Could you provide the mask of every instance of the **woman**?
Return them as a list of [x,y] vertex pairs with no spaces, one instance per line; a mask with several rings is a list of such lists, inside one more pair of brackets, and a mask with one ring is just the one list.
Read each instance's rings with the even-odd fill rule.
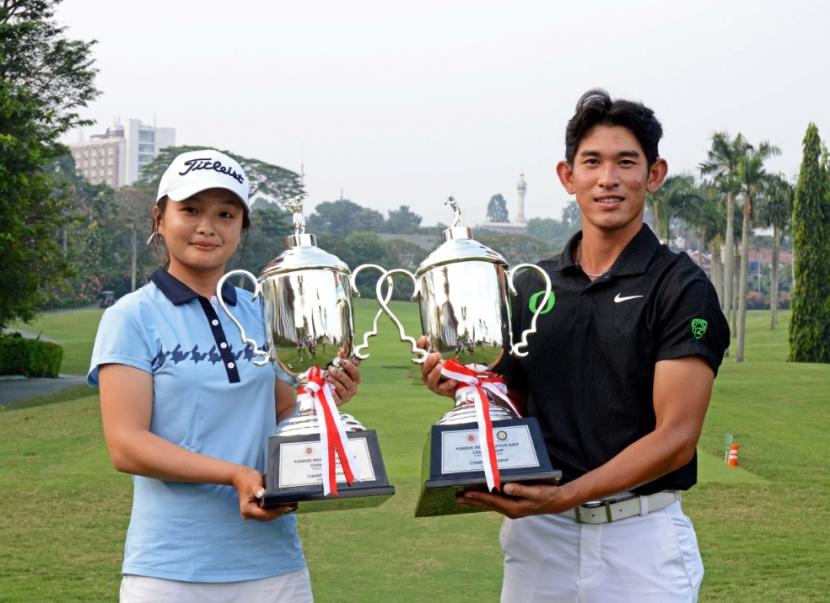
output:
[[[223,312],[217,312],[216,287],[240,241],[243,230],[249,226],[248,181],[241,167],[231,158],[212,149],[179,154],[162,177],[153,214],[153,235],[163,242],[170,262],[152,273],[148,284],[121,299],[102,316],[87,382],[99,385],[104,433],[114,468],[135,475],[133,508],[125,546],[121,601],[312,601],[309,577],[297,533],[294,507],[263,509],[259,503],[263,494],[266,443],[278,420],[294,412],[294,390],[270,369],[254,365],[251,346],[242,349],[236,330]],[[263,346],[265,337],[260,305],[252,302],[250,293],[226,283],[221,293],[247,331]],[[341,369],[331,369],[328,377],[342,403],[355,394],[360,378],[356,366],[345,360]]]

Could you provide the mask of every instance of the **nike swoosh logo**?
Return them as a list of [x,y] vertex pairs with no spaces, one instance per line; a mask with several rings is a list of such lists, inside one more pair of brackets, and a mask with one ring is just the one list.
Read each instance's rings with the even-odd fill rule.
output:
[[635,295],[622,297],[620,293],[617,293],[617,294],[614,299],[614,303],[619,303],[630,300],[644,297],[644,295]]

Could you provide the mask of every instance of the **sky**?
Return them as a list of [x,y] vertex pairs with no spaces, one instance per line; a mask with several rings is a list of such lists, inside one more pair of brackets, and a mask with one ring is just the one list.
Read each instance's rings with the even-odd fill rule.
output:
[[615,97],[639,100],[653,108],[665,131],[659,150],[673,173],[697,171],[715,131],[741,132],[752,143],[768,140],[783,152],[767,163],[768,170],[797,178],[805,129],[812,120],[825,140],[830,136],[830,2],[798,0],[665,1],[594,2],[455,0],[252,1],[176,0],[131,2],[64,0],[55,16],[72,38],[97,40],[94,53],[100,96],[81,112],[98,123],[64,138],[69,143],[103,130],[119,118],[176,128],[176,143],[211,146],[305,172],[308,214],[317,203],[343,197],[384,213],[405,204],[424,217],[423,224],[448,223],[453,215],[443,202],[451,194],[460,202],[467,225],[484,221],[490,196],[501,193],[514,217],[520,172],[527,180],[526,218],[559,218],[568,197],[555,177],[555,165],[564,155],[564,130],[580,94],[593,87],[605,88]]

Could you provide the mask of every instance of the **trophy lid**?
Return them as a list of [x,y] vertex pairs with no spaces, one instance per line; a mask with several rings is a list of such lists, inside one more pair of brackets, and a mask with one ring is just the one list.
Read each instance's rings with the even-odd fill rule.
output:
[[472,229],[462,225],[462,212],[455,199],[451,195],[445,203],[451,206],[455,215],[452,225],[442,232],[442,244],[423,260],[416,272],[416,278],[432,268],[446,264],[464,261],[481,261],[499,264],[509,265],[503,256],[485,245],[472,238]]
[[334,255],[316,246],[316,235],[305,232],[305,219],[303,213],[303,197],[299,196],[292,200],[284,203],[284,207],[292,213],[295,233],[285,238],[286,250],[266,265],[261,274],[262,276],[311,269],[333,269],[345,274],[350,274],[350,270],[347,264]]

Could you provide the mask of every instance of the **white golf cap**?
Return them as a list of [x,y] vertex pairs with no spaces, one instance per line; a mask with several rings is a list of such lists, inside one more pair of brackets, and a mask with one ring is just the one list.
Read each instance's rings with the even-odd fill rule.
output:
[[212,149],[185,152],[177,156],[160,179],[156,203],[166,196],[173,201],[182,201],[202,191],[213,188],[225,189],[235,194],[243,204],[244,210],[249,211],[249,181],[239,163],[227,155]]

